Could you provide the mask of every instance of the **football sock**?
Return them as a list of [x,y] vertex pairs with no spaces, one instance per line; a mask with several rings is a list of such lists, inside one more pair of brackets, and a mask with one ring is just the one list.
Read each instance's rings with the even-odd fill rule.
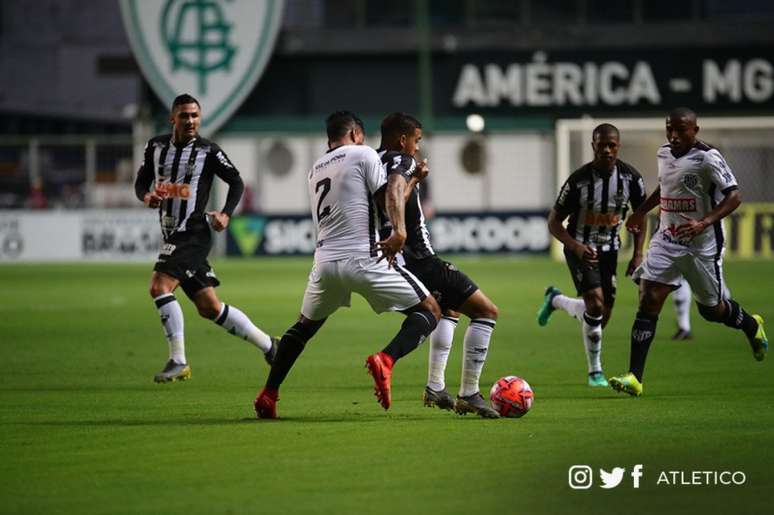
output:
[[682,286],[673,292],[673,301],[675,309],[678,327],[684,331],[690,332],[691,328],[690,319],[691,291],[685,282]]
[[602,371],[601,358],[602,336],[602,316],[594,317],[585,312],[583,318],[582,329],[584,346],[586,354],[589,374]]
[[561,309],[580,321],[582,321],[585,310],[585,304],[582,298],[572,298],[559,293],[552,300],[552,305],[554,308]]
[[745,333],[750,341],[754,338],[758,328],[758,323],[735,301],[730,299],[723,300],[726,308],[722,322],[727,326],[741,330]]
[[298,322],[286,331],[279,342],[278,347],[266,384],[266,388],[272,393],[277,391],[297,359],[304,349],[306,344],[314,335],[322,325],[325,319],[309,325]]
[[179,364],[186,364],[184,341],[184,322],[183,313],[179,303],[173,293],[165,293],[153,299],[160,314],[162,324],[164,328],[169,347],[169,359]]
[[449,354],[451,349],[455,330],[459,321],[457,318],[442,316],[437,325],[435,330],[431,333],[429,343],[428,381],[427,386],[433,390],[440,391],[445,388],[445,371]]
[[471,320],[464,337],[463,346],[463,356],[461,380],[459,395],[463,398],[479,392],[479,381],[486,358],[492,333],[495,327],[496,321],[491,319],[480,318]]
[[654,339],[658,318],[638,311],[632,327],[631,334],[631,340],[630,363],[629,369],[641,383],[644,371],[646,358],[651,344]]
[[437,322],[433,314],[428,311],[416,311],[409,314],[404,321],[399,331],[393,339],[382,351],[392,357],[394,362],[412,351],[419,346],[426,336],[435,329]]
[[266,354],[271,348],[271,338],[265,333],[255,326],[247,316],[242,311],[235,307],[222,303],[221,309],[219,314],[213,322],[221,326],[228,332],[253,344]]

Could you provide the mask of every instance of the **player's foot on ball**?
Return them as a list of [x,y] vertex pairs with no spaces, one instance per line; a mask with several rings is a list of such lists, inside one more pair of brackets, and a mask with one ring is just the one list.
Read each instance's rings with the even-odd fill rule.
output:
[[642,395],[643,391],[643,386],[633,373],[630,372],[622,376],[610,377],[609,382],[610,386],[616,391],[625,393],[637,397]]
[[163,370],[154,376],[154,381],[157,383],[162,383],[180,381],[190,379],[191,375],[191,369],[189,365],[184,363],[182,364],[176,362],[171,359],[167,361]]
[[276,404],[279,399],[277,390],[271,390],[265,387],[264,387],[256,398],[253,404],[257,417],[261,419],[278,419],[277,415]]
[[679,327],[672,337],[672,340],[681,341],[693,340],[692,334],[690,331],[680,328]]
[[435,406],[441,409],[448,410],[452,410],[454,407],[454,399],[445,388],[439,391],[434,390],[427,386],[426,387],[423,394],[423,399],[425,407],[431,407]]
[[278,346],[280,339],[276,337],[271,337],[271,346],[269,350],[264,353],[264,358],[267,363],[270,367],[273,365],[274,360],[277,353]]
[[374,390],[378,401],[385,410],[389,409],[391,405],[391,376],[393,364],[393,358],[384,352],[380,352],[368,357],[365,365],[369,373],[374,378]]
[[549,286],[545,291],[544,296],[544,300],[538,311],[537,318],[538,324],[541,326],[546,326],[551,315],[556,308],[553,307],[552,302],[553,298],[562,293],[559,290],[553,286]]
[[454,410],[457,414],[464,415],[468,413],[475,413],[484,418],[499,418],[500,416],[486,401],[480,392],[478,392],[472,395],[463,397],[457,396],[454,405]]
[[592,387],[608,387],[609,385],[607,379],[602,371],[595,372],[589,373],[588,378],[588,385]]
[[758,361],[762,361],[765,359],[768,349],[768,341],[764,329],[764,320],[761,315],[755,314],[751,316],[758,324],[758,328],[754,338],[750,342],[752,349],[754,358]]

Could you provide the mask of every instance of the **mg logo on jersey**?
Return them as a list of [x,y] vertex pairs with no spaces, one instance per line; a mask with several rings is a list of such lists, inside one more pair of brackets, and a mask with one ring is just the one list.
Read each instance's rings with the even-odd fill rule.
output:
[[177,95],[187,92],[195,96],[202,105],[203,119],[200,131],[205,136],[211,135],[229,119],[252,89],[262,74],[271,54],[280,26],[284,0],[121,0],[121,8],[124,24],[134,55],[146,79],[163,103],[169,107]]

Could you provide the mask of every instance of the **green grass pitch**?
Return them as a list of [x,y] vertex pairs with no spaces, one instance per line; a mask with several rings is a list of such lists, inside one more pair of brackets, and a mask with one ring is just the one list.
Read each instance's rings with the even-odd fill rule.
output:
[[[522,419],[484,420],[423,407],[420,399],[426,376],[427,344],[396,365],[392,409],[385,413],[375,401],[363,358],[383,347],[403,320],[399,314],[374,315],[361,298],[332,317],[304,352],[282,389],[279,421],[256,421],[251,404],[267,375],[267,367],[257,350],[198,317],[181,290],[178,294],[186,317],[187,353],[194,377],[186,383],[155,385],[151,378],[166,360],[166,346],[155,308],[147,293],[151,265],[0,265],[0,513],[17,514],[258,514],[351,514],[670,513],[766,513],[774,498],[769,478],[774,468],[774,362],[756,363],[742,334],[701,320],[693,308],[694,341],[671,342],[675,325],[671,302],[665,306],[646,372],[644,396],[638,399],[588,387],[579,323],[557,311],[546,328],[537,327],[535,313],[547,283],[571,290],[566,266],[545,259],[454,259],[498,305],[501,313],[482,380],[484,392],[499,377],[516,373],[529,381],[537,395],[532,411]],[[222,299],[243,309],[261,329],[280,335],[297,317],[310,260],[215,261]],[[774,322],[772,294],[774,263],[765,261],[727,262],[726,274],[734,296],[747,308]],[[628,364],[628,336],[635,310],[636,287],[619,274],[619,297],[614,316],[604,335],[603,359],[607,374],[624,372]],[[696,486],[657,484],[661,471],[695,471],[743,471],[747,481],[741,486]],[[568,468],[581,463],[595,468],[594,486],[586,491],[568,487]],[[460,323],[446,378],[452,392],[458,387],[462,335],[466,324]],[[623,483],[615,489],[600,489],[597,468],[626,467]],[[628,474],[634,464],[644,464],[640,489],[634,489]]]

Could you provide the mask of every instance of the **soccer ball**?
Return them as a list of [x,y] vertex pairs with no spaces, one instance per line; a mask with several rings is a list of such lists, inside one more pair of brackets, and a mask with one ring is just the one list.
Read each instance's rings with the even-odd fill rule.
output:
[[518,418],[524,415],[531,409],[534,398],[534,394],[529,384],[522,378],[515,376],[507,376],[498,380],[492,387],[490,391],[490,398],[492,406],[501,416],[505,417]]

